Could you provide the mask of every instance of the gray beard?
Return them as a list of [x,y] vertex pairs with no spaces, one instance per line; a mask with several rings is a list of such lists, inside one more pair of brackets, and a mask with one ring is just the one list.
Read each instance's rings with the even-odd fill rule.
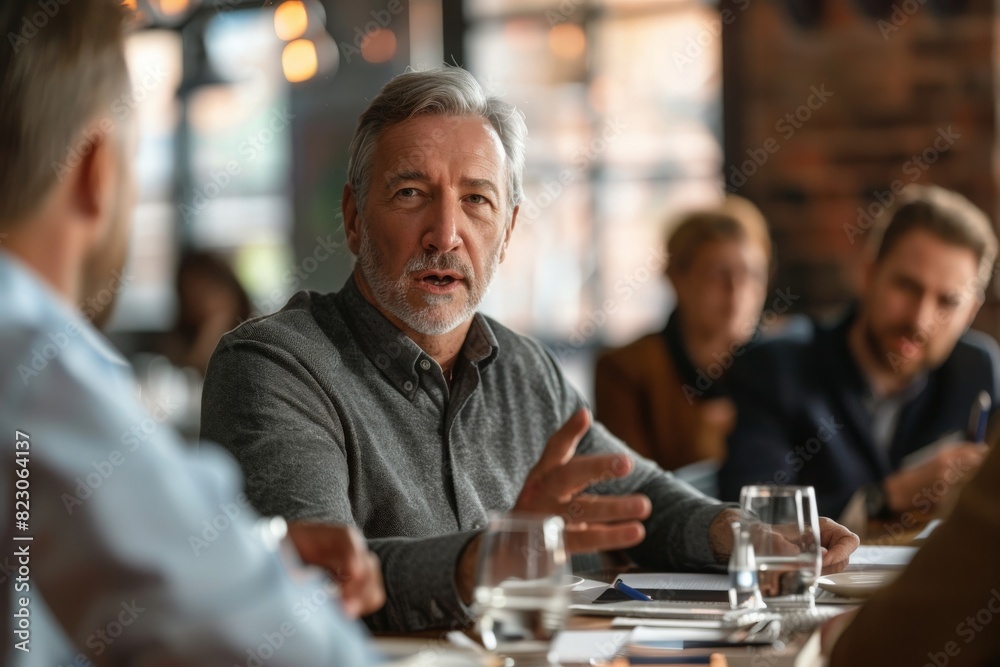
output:
[[[366,222],[361,220],[358,265],[379,306],[419,334],[433,336],[446,334],[472,318],[482,300],[499,264],[502,244],[498,244],[487,265],[483,276],[477,278],[472,267],[454,254],[427,254],[412,258],[407,262],[401,276],[394,280],[381,269],[385,264],[370,238]],[[460,272],[464,277],[467,290],[467,299],[463,306],[446,318],[445,308],[461,296],[453,294],[420,294],[427,307],[414,310],[407,299],[410,288],[410,274],[426,270],[450,270]]]

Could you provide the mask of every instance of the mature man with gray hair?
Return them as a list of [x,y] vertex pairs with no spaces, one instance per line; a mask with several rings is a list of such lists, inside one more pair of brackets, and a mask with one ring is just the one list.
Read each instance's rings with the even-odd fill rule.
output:
[[[348,245],[358,259],[354,273],[338,294],[299,293],[277,314],[244,324],[224,338],[210,363],[203,398],[203,434],[226,445],[240,461],[251,483],[248,494],[259,510],[296,518],[358,525],[382,561],[388,600],[386,608],[366,620],[377,630],[414,630],[468,622],[475,560],[488,512],[513,510],[564,516],[567,522],[567,544],[574,553],[624,549],[639,563],[650,568],[681,570],[708,568],[727,559],[733,510],[702,495],[636,455],[591,419],[583,401],[542,346],[475,312],[508,247],[522,197],[525,125],[517,109],[485,94],[473,77],[459,67],[405,73],[387,84],[362,115],[352,145],[342,208]],[[823,522],[826,565],[844,564],[857,543],[855,536],[832,522]]]

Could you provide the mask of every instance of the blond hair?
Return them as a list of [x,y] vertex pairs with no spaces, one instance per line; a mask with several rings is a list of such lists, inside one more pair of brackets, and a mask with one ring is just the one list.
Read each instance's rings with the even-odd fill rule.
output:
[[707,243],[724,240],[747,240],[757,243],[765,253],[768,263],[771,261],[772,245],[765,218],[758,208],[747,199],[734,195],[729,195],[724,202],[715,207],[695,210],[682,215],[672,227],[667,238],[668,273],[680,273],[688,269],[697,251]]

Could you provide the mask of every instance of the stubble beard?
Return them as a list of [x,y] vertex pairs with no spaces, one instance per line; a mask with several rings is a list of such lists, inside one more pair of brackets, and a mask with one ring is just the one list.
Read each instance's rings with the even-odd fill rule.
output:
[[[473,267],[454,254],[448,253],[425,254],[408,260],[400,276],[396,278],[387,275],[383,269],[386,264],[369,235],[367,223],[362,220],[360,226],[360,244],[358,258],[358,265],[378,305],[400,320],[417,333],[430,336],[442,335],[450,332],[473,317],[491,283],[500,262],[502,242],[493,251],[482,276],[476,276]],[[414,308],[407,299],[411,290],[411,274],[426,270],[455,271],[464,275],[465,292],[456,294],[439,294],[419,293],[420,297],[426,307]],[[464,297],[464,303],[448,314],[449,305]]]

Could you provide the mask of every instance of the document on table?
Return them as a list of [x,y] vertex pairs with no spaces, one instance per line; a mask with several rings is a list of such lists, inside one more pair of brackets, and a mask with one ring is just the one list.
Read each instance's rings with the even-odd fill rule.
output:
[[729,577],[725,574],[671,573],[635,573],[619,575],[624,584],[636,589],[706,590],[720,591],[729,589]]
[[[731,611],[728,603],[683,601],[682,595],[675,601],[667,602],[663,601],[649,602],[631,600],[615,602],[572,604],[569,610],[590,615],[693,619],[722,622],[724,616]],[[642,590],[708,591],[725,591],[729,589],[728,575],[679,573],[620,574],[619,576],[626,585]]]
[[851,556],[847,571],[853,571],[875,569],[902,569],[908,564],[917,551],[919,547],[891,545],[887,546],[869,545],[861,545]]
[[624,646],[628,643],[631,631],[615,630],[608,631],[562,631],[554,638],[551,650],[561,664],[577,664],[590,665],[598,661],[611,662],[614,658],[624,654]]

